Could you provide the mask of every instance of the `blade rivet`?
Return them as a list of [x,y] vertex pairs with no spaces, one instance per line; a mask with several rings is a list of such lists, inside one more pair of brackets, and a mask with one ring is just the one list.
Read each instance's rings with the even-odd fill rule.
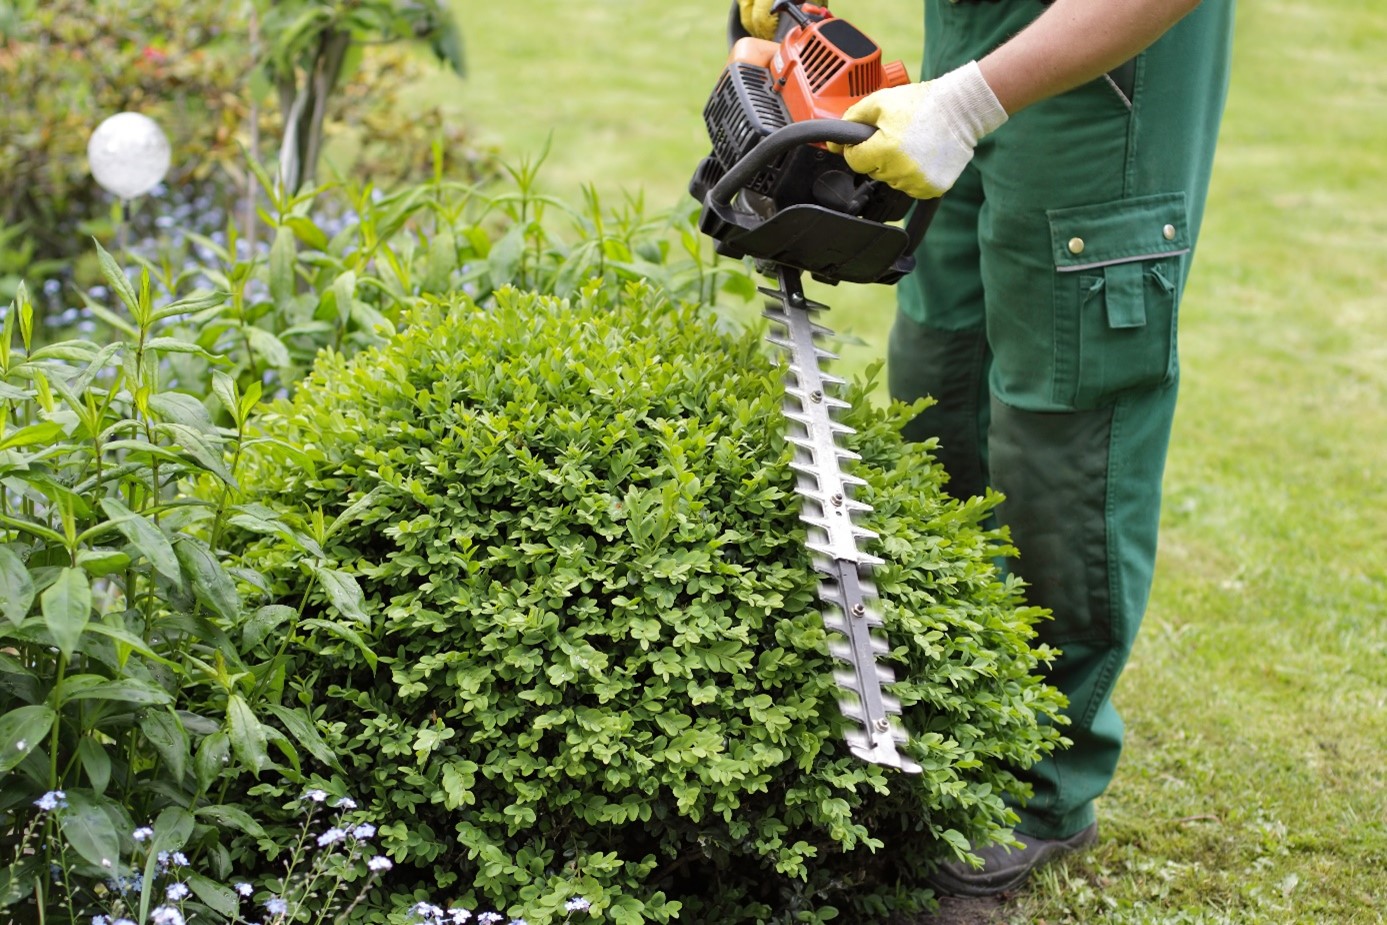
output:
[[819,403],[823,401],[823,392],[816,390],[810,392],[809,396],[812,402]]
[[876,720],[874,725],[877,731],[881,732],[885,732],[889,730],[889,720],[883,717]]
[[852,606],[851,611],[854,617],[863,617],[866,613],[866,609],[865,605],[861,603],[857,603]]
[[844,496],[840,493],[836,493],[831,496],[831,501],[834,506],[841,506],[844,501]]

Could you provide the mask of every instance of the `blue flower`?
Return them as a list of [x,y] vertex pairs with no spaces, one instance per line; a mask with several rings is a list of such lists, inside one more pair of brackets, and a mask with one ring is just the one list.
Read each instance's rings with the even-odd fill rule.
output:
[[287,913],[288,905],[285,899],[278,897],[273,897],[265,903],[266,910],[272,915],[279,916]]
[[154,835],[154,830],[149,825],[135,829],[132,833],[132,837],[135,842],[141,843]]
[[51,811],[60,808],[64,808],[68,805],[66,799],[64,790],[53,790],[42,795],[38,800],[34,801],[34,805],[38,807],[41,811]]
[[343,829],[334,827],[327,830],[317,838],[317,843],[319,847],[324,847],[342,841],[347,837],[347,833]]
[[181,912],[176,908],[169,906],[161,906],[154,909],[151,913],[151,922],[155,925],[185,925],[185,921]]
[[169,901],[176,902],[187,898],[190,893],[189,887],[185,884],[180,882],[176,882],[168,886],[166,892],[166,896]]
[[373,837],[377,831],[375,826],[369,823],[364,823],[355,827],[352,831],[352,837],[358,840],[367,840]]
[[241,897],[249,897],[252,895],[254,888],[249,882],[241,882],[234,885],[234,889]]
[[320,789],[312,789],[304,792],[303,799],[318,803],[323,803],[327,798],[327,793]]
[[367,863],[368,869],[372,871],[383,872],[391,869],[393,865],[389,858],[382,856],[374,856]]

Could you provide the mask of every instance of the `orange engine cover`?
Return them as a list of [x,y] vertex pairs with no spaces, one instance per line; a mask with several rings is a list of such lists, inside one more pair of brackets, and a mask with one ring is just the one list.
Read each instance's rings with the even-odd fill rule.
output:
[[794,29],[781,42],[770,62],[774,88],[783,98],[794,122],[817,118],[839,118],[853,104],[876,90],[909,83],[909,76],[902,61],[883,63],[881,50],[870,38],[848,22],[825,14],[825,18]]

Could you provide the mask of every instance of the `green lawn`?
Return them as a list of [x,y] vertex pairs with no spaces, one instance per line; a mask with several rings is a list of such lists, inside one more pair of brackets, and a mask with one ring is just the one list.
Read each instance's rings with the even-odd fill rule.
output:
[[[1257,0],[1241,5],[1234,80],[1205,231],[1182,317],[1183,394],[1168,474],[1161,562],[1146,627],[1118,697],[1129,724],[1130,745],[1116,783],[1099,808],[1105,835],[1098,850],[1045,874],[1002,912],[1014,922],[1214,923],[1377,922],[1387,920],[1387,67],[1387,11],[1380,0]],[[460,85],[442,81],[427,92],[445,97],[513,163],[550,147],[540,186],[567,197],[589,182],[607,199],[642,193],[651,209],[675,203],[705,146],[699,111],[723,58],[723,5],[620,0],[543,4],[543,11],[456,1],[469,46],[471,77]],[[828,322],[862,341],[844,354],[850,373],[880,353],[892,310],[890,290],[846,286],[813,294],[835,306]],[[916,70],[921,31],[917,4],[844,1],[835,5]]]

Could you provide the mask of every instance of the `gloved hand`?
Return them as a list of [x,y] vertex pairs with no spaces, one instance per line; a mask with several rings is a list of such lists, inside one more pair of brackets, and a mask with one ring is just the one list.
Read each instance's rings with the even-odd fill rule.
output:
[[769,40],[774,38],[777,26],[777,16],[771,13],[771,8],[775,0],[738,0],[742,26],[751,35],[756,38]]
[[977,141],[1006,122],[1008,116],[982,75],[976,62],[972,62],[931,81],[877,90],[845,111],[844,120],[877,126],[878,132],[862,144],[841,146],[841,151],[851,168],[920,199],[937,198],[950,189],[972,157]]

